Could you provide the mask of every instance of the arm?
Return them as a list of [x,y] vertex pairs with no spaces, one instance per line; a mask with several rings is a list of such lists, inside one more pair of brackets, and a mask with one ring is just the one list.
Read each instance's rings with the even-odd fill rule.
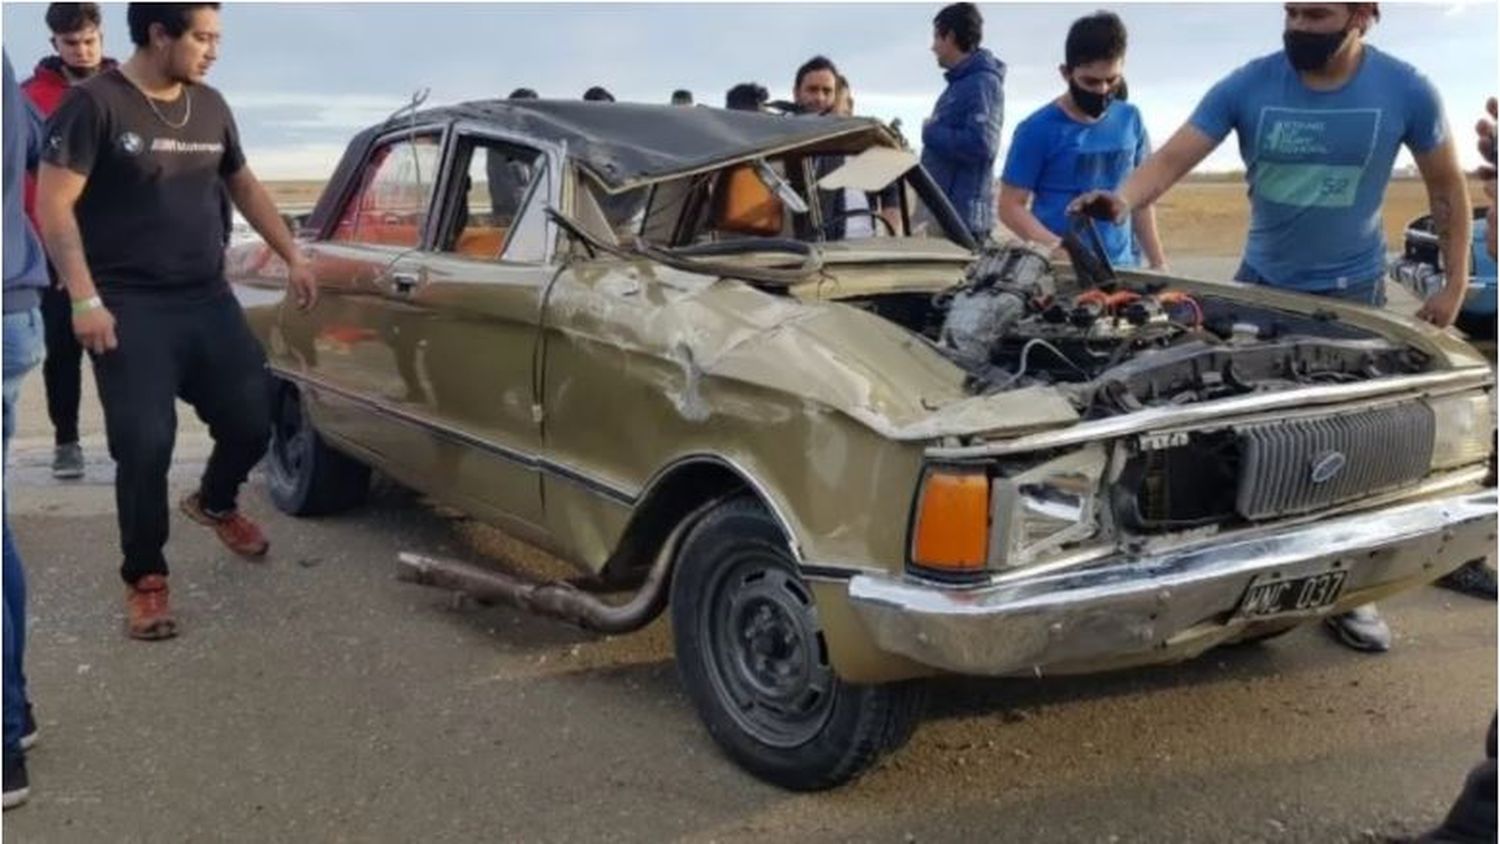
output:
[[66,168],[44,163],[40,167],[36,203],[36,213],[45,247],[60,279],[74,305],[73,327],[81,345],[95,354],[106,352],[118,346],[112,314],[98,301],[96,287],[87,263],[81,234],[75,215],[75,206],[87,183],[87,177]]
[[1417,316],[1440,327],[1451,326],[1461,306],[1468,285],[1472,228],[1472,210],[1465,177],[1459,163],[1453,139],[1449,138],[1427,152],[1413,155],[1426,187],[1435,231],[1439,238],[1446,279],[1444,287],[1430,298],[1418,312]]
[[300,309],[307,310],[315,304],[317,296],[316,279],[268,192],[246,165],[240,167],[224,179],[231,200],[246,220],[288,266],[288,281]]
[[1132,227],[1139,240],[1149,268],[1155,270],[1165,270],[1167,265],[1157,226],[1155,205],[1149,205],[1132,211]]
[[1206,158],[1218,144],[1213,139],[1191,124],[1184,124],[1162,148],[1154,153],[1138,168],[1134,171],[1119,191],[1120,196],[1131,210],[1150,205]]
[[945,125],[934,119],[929,119],[922,132],[923,145],[946,157],[972,164],[983,164],[993,160],[998,153],[1002,118],[1003,94],[999,80],[987,75],[977,87],[976,98],[971,110],[966,109],[957,126]]
[[1029,206],[1033,195],[1030,190],[1002,182],[998,206],[998,215],[1003,225],[1013,233],[1027,241],[1041,244],[1049,250],[1057,248],[1061,243],[1061,238],[1049,230],[1031,211]]

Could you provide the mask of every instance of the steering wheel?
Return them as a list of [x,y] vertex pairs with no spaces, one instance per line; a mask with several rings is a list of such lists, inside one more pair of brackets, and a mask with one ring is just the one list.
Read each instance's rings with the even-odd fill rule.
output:
[[888,237],[897,237],[895,229],[891,222],[871,208],[853,208],[844,210],[832,219],[825,222],[823,227],[825,235],[833,233],[835,225],[855,216],[868,216],[883,225]]

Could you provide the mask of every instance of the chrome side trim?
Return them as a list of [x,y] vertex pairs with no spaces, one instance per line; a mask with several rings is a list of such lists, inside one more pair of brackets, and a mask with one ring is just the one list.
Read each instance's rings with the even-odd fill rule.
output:
[[269,368],[276,376],[296,382],[316,391],[323,391],[399,422],[426,430],[435,435],[459,444],[475,448],[531,470],[541,472],[576,483],[602,496],[622,505],[634,508],[640,497],[639,491],[632,491],[620,484],[600,478],[563,463],[477,437],[466,432],[391,406],[329,383],[315,376],[290,371],[273,365]]
[[1153,408],[1115,417],[973,446],[951,447],[936,446],[925,449],[926,456],[933,459],[960,460],[1020,454],[1180,426],[1226,421],[1228,416],[1272,410],[1341,403],[1388,396],[1394,399],[1414,398],[1426,392],[1442,388],[1482,387],[1494,383],[1488,368],[1470,368],[1358,383],[1300,388],[1267,395],[1245,396],[1183,407]]
[[678,468],[698,463],[708,463],[727,469],[743,480],[766,505],[788,539],[794,559],[800,563],[804,560],[800,539],[775,498],[769,494],[769,489],[757,477],[732,458],[712,453],[696,453],[676,457],[660,468],[649,478],[637,496],[638,500],[644,501],[651,495],[662,480]]

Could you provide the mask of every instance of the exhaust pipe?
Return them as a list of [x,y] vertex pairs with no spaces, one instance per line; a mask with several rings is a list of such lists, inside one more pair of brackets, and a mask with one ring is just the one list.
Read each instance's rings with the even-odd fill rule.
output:
[[588,630],[604,634],[619,634],[638,630],[653,621],[666,606],[668,578],[680,539],[702,514],[717,504],[717,499],[696,510],[673,529],[642,583],[630,599],[620,604],[608,603],[566,581],[540,581],[509,574],[464,561],[407,552],[398,554],[397,580],[448,589],[467,595],[481,602],[506,603],[537,614],[566,621]]

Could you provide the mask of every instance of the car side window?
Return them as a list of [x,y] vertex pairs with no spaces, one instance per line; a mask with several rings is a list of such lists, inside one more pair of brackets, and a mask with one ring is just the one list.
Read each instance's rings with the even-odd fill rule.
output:
[[358,190],[351,196],[341,214],[331,240],[347,242],[412,247],[420,245],[440,160],[441,140],[437,133],[397,139],[378,146],[372,153],[361,172]]
[[460,193],[453,205],[453,222],[441,242],[440,251],[477,259],[534,262],[544,260],[545,244],[541,239],[546,223],[536,224],[542,215],[529,213],[528,198],[534,193],[544,200],[551,186],[546,157],[538,150],[510,143],[475,138],[464,141],[455,166],[463,174],[455,189]]
[[545,261],[547,256],[547,234],[549,230],[546,209],[551,193],[551,172],[544,159],[539,164],[534,185],[520,210],[518,218],[513,225],[502,256],[505,261],[523,263],[540,263]]

